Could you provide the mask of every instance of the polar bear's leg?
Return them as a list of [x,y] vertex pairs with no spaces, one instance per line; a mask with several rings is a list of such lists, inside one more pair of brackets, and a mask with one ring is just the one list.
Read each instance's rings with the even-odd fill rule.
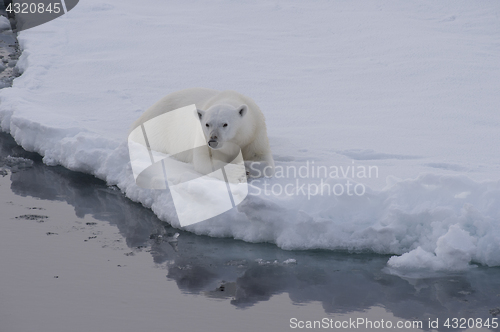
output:
[[274,160],[270,152],[264,156],[264,162],[266,165],[263,170],[264,176],[267,177],[273,177],[274,175],[275,167]]
[[255,135],[256,138],[248,145],[242,149],[248,176],[253,178],[264,177],[270,177],[274,176],[274,169],[275,167],[266,132],[265,133],[265,127],[258,131]]

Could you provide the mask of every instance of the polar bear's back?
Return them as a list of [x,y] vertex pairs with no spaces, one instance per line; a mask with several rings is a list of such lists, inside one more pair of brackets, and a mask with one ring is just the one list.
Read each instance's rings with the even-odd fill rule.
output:
[[[176,159],[186,162],[192,162],[192,150],[200,139],[204,142],[204,138],[193,134],[201,131],[202,136],[200,124],[195,112],[190,112],[187,114],[172,113],[172,117],[159,117],[161,115],[193,104],[199,107],[219,92],[215,90],[200,88],[192,88],[175,92],[168,95],[160,100],[148,109],[131,127],[131,131],[143,124],[147,123],[148,132],[154,133],[150,138],[150,145],[152,150],[168,154],[174,154]],[[158,121],[147,122],[150,120],[158,116]],[[189,112],[184,110],[178,110],[182,112]]]
[[131,128],[132,130],[149,120],[164,113],[189,105],[194,104],[199,108],[207,102],[210,99],[219,93],[219,91],[205,88],[190,88],[171,93],[161,99],[153,105],[138,119],[134,123]]

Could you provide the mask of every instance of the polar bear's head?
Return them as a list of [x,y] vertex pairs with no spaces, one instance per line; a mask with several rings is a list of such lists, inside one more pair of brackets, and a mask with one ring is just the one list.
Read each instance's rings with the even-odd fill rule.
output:
[[240,129],[244,123],[244,119],[248,111],[248,105],[243,105],[236,107],[226,104],[219,104],[211,107],[205,111],[197,109],[197,115],[201,123],[208,146],[213,149],[219,149],[223,148],[226,142],[238,143],[238,137]]

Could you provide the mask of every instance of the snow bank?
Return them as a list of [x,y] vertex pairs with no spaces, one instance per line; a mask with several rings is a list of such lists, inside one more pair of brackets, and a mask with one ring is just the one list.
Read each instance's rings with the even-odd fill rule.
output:
[[[251,242],[272,242],[285,249],[336,249],[400,255],[392,257],[387,264],[393,270],[463,270],[475,263],[500,266],[500,156],[491,149],[500,145],[500,97],[496,91],[500,74],[498,34],[497,2],[487,2],[479,9],[469,2],[366,2],[348,3],[256,2],[249,3],[190,1],[177,2],[145,1],[139,7],[132,0],[99,2],[87,0],[59,19],[18,34],[23,53],[16,66],[24,74],[15,80],[13,87],[0,90],[0,129],[10,133],[23,148],[40,153],[48,165],[60,164],[70,169],[90,173],[118,187],[132,200],[140,202],[174,226],[179,226],[169,191],[138,189],[130,168],[126,139],[129,126],[148,107],[169,92],[193,86],[237,90],[254,98],[266,115],[272,150],[283,176],[250,182],[251,195],[238,207],[218,217],[185,228],[197,234],[240,239]],[[328,168],[328,174],[303,176],[286,170],[312,169],[312,164]],[[317,191],[328,186],[330,191],[322,194]]]
[[4,16],[0,16],[0,31],[10,29],[11,27],[9,20],[5,17]]

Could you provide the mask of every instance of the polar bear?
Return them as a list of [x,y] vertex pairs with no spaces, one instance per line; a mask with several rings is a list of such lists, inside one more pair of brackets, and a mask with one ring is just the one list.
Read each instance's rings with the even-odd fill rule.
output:
[[[269,144],[264,115],[253,100],[235,91],[220,91],[203,88],[191,88],[172,93],[164,97],[148,109],[131,127],[131,131],[151,119],[168,112],[190,105],[195,104],[197,110],[192,114],[185,114],[190,118],[184,128],[169,128],[166,124],[161,144],[154,149],[160,152],[168,154],[174,153],[174,157],[181,161],[193,164],[196,171],[203,174],[208,174],[213,171],[213,161],[216,160],[227,163],[234,159],[240,149],[248,176],[253,177],[267,176],[271,178],[274,174],[274,163]],[[200,125],[202,129],[206,145],[202,148],[194,148],[197,133]],[[186,130],[193,134],[188,135],[189,140],[178,138],[185,137]]]

